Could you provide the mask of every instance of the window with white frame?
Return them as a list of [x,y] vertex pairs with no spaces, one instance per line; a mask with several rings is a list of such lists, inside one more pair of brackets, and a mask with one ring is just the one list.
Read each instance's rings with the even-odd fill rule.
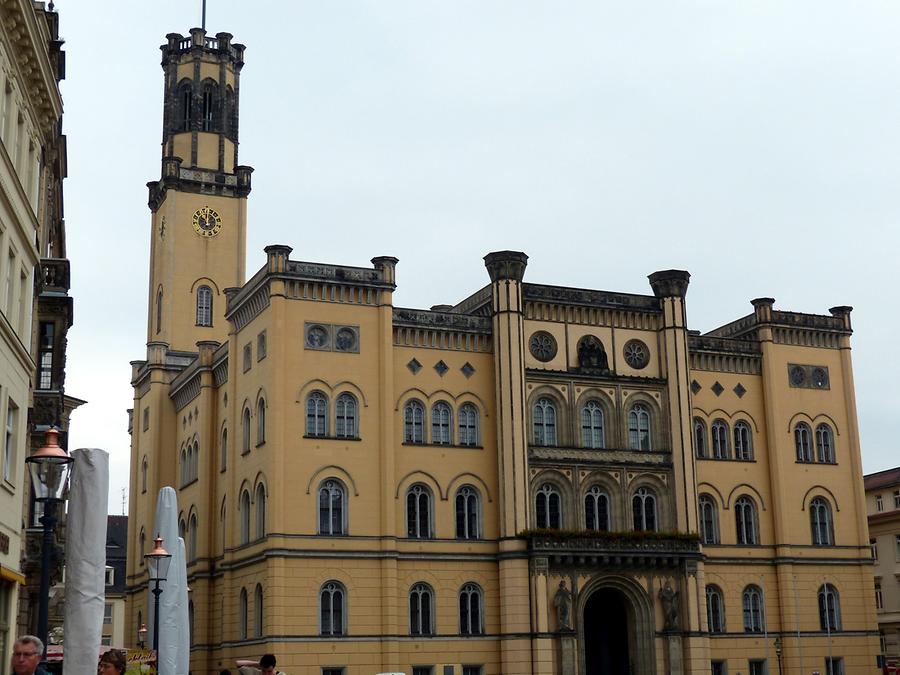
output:
[[479,443],[479,417],[477,408],[472,403],[466,403],[460,407],[458,415],[458,444],[464,446],[477,446]]
[[880,580],[876,579],[874,583],[875,604],[877,610],[883,610],[884,604],[883,593]]
[[708,454],[707,445],[707,435],[705,422],[699,418],[694,418],[693,425],[693,429],[695,452],[696,458],[707,458]]
[[199,287],[197,291],[196,306],[196,324],[199,326],[212,326],[212,292],[210,287],[204,285]]
[[734,506],[736,529],[736,538],[739,545],[759,545],[759,535],[755,502],[749,497],[745,495],[737,499]]
[[728,442],[729,438],[729,431],[727,423],[724,420],[718,419],[711,424],[711,430],[713,457],[716,459],[729,459],[730,455]]
[[603,409],[599,402],[594,400],[591,400],[586,402],[581,411],[582,444],[583,448],[600,449],[605,447],[604,426],[604,416]]
[[3,466],[3,479],[7,482],[12,482],[14,475],[14,468],[17,461],[16,453],[18,408],[12,399],[8,399],[7,415],[5,432]]
[[633,450],[646,450],[648,451],[652,449],[650,425],[650,411],[646,405],[638,403],[633,406],[628,414],[629,440],[629,447]]
[[701,534],[701,541],[705,544],[716,544],[720,543],[719,527],[718,522],[718,510],[715,502],[710,495],[705,494],[700,496],[699,503]]
[[464,485],[457,492],[455,500],[456,528],[456,537],[460,539],[479,539],[479,494],[471,485]]
[[306,435],[310,437],[325,437],[327,433],[328,400],[324,393],[318,391],[314,391],[307,396],[306,405]]
[[714,585],[706,585],[706,598],[708,622],[708,629],[710,633],[723,633],[725,630],[725,620],[724,601],[722,593],[718,586]]
[[656,499],[655,494],[650,488],[642,487],[637,489],[632,498],[633,522],[633,529],[636,531],[656,531],[657,527],[656,506]]
[[733,430],[735,459],[746,461],[751,461],[754,457],[753,453],[752,434],[750,426],[747,422],[743,421],[736,422]]
[[763,632],[764,626],[764,619],[762,599],[762,593],[759,587],[754,585],[749,585],[744,590],[742,595],[743,605],[743,613],[744,631],[754,633]]
[[834,540],[831,509],[829,503],[823,497],[817,497],[811,500],[809,508],[810,512],[810,521],[812,536],[812,544],[815,546],[830,546],[834,544]]
[[811,438],[811,431],[809,425],[803,422],[799,422],[795,427],[794,434],[796,457],[797,462],[807,463],[813,461]]
[[459,595],[459,631],[460,635],[479,635],[483,634],[482,616],[482,592],[480,587],[474,583],[467,583],[461,589]]
[[406,443],[424,443],[424,407],[421,402],[415,400],[407,402],[404,408],[404,439]]
[[835,463],[834,440],[834,436],[831,427],[823,423],[816,426],[816,439],[817,461],[821,463]]
[[556,426],[556,408],[552,400],[546,396],[538,399],[533,408],[533,436],[534,444],[540,446],[555,446],[557,443]]
[[610,530],[609,513],[609,498],[606,492],[598,485],[593,485],[586,494],[584,502],[585,506],[585,525],[588,530],[605,532]]
[[429,538],[433,536],[431,526],[431,494],[427,487],[421,484],[415,484],[407,491],[407,536],[411,538]]
[[319,534],[332,536],[345,534],[344,527],[344,512],[345,492],[341,483],[333,479],[329,479],[321,484],[318,494],[318,507],[319,515],[318,522]]
[[836,589],[832,584],[826,583],[821,586],[818,591],[818,604],[820,624],[820,629],[827,632],[841,631],[841,623],[839,597]]
[[452,421],[452,411],[449,405],[445,402],[438,402],[432,407],[431,414],[431,442],[434,444],[440,444],[449,445],[452,441],[451,435]]
[[344,605],[345,591],[343,585],[336,581],[329,581],[323,585],[320,591],[320,635],[345,635],[345,618]]
[[351,393],[344,392],[339,395],[335,402],[335,435],[339,438],[357,438],[358,434],[357,413],[358,407],[356,398]]
[[556,488],[551,483],[544,483],[539,489],[536,495],[536,507],[535,511],[537,528],[542,528],[559,529],[561,526],[561,501],[560,494]]
[[409,623],[411,635],[430,635],[434,633],[433,622],[433,594],[430,586],[424,583],[417,583],[412,588],[409,595]]

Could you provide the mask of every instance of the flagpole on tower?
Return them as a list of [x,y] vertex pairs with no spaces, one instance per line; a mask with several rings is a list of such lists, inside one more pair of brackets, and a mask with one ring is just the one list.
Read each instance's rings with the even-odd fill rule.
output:
[[201,26],[204,31],[205,31],[206,19],[206,0],[202,0],[202,19]]

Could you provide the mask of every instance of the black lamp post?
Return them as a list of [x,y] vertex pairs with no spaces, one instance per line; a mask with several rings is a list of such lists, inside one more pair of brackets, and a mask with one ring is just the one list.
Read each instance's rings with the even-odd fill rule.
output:
[[51,428],[46,432],[45,445],[25,460],[29,468],[36,501],[42,503],[43,510],[40,522],[43,527],[41,554],[41,571],[37,636],[45,646],[41,664],[46,668],[46,651],[48,642],[49,594],[51,563],[51,554],[53,546],[53,534],[57,521],[56,511],[58,504],[65,501],[69,476],[73,460],[58,444],[58,430]]
[[138,643],[141,649],[144,649],[145,645],[146,637],[148,631],[147,627],[145,623],[141,623],[141,624],[138,630]]
[[149,580],[155,584],[152,590],[154,597],[154,618],[153,649],[156,653],[157,663],[159,663],[158,649],[159,645],[159,596],[163,593],[159,583],[166,581],[167,574],[172,555],[163,548],[163,540],[158,534],[154,542],[154,549],[144,556],[147,561],[149,572]]
[[782,675],[782,650],[783,648],[780,636],[776,636],[774,644],[774,649],[776,654],[778,665],[778,671],[779,675]]

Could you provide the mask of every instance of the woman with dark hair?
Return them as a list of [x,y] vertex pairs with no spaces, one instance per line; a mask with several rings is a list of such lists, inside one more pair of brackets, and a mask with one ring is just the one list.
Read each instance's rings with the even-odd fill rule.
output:
[[123,652],[113,649],[104,653],[100,658],[98,673],[101,675],[124,675],[126,664],[125,658]]

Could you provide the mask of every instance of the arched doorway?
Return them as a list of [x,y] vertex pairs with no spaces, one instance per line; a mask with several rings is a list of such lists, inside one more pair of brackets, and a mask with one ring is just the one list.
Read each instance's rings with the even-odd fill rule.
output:
[[631,675],[630,648],[633,643],[633,623],[630,619],[625,596],[617,589],[607,587],[599,589],[591,595],[585,605],[583,628],[584,633],[585,675]]

